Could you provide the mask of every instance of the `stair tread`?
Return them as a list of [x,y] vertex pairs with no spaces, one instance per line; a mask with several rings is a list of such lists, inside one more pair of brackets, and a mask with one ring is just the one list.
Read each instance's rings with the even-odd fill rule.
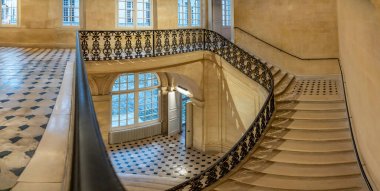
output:
[[274,77],[274,83],[276,87],[285,77],[286,79],[287,73],[286,72],[278,72]]
[[324,95],[301,95],[293,94],[289,92],[282,92],[281,94],[279,93],[275,93],[277,100],[275,101],[281,102],[293,100],[293,101],[312,102],[344,102],[344,97],[341,95],[332,95],[328,96]]
[[167,177],[153,176],[146,175],[142,175],[128,174],[118,173],[118,176],[120,180],[124,187],[128,188],[129,187],[145,189],[149,189],[164,190],[168,189],[185,181],[184,179],[179,179]]
[[307,141],[301,140],[303,141],[295,140],[288,140],[273,138],[266,137],[261,143],[260,146],[264,148],[270,149],[274,149],[283,151],[287,151],[310,152],[332,152],[347,151],[351,151],[353,150],[353,146],[351,140],[328,141]]
[[292,163],[297,164],[331,164],[350,163],[355,162],[356,158],[354,152],[350,151],[323,153],[298,152],[292,151],[281,151],[270,149],[258,148],[251,156],[255,158],[268,160],[274,162]]
[[279,111],[276,113],[276,117],[279,118],[299,119],[314,119],[318,120],[318,119],[322,120],[327,119],[345,119],[347,118],[347,114],[346,110],[332,111],[303,111],[305,110],[295,111],[289,110],[287,111]]
[[127,185],[129,186],[124,186],[124,188],[128,191],[163,191],[167,189],[152,188],[148,188],[136,186],[131,186]]
[[317,130],[326,129],[324,130],[337,129],[347,129],[349,126],[348,120],[323,120],[325,121],[319,120],[312,120],[292,119],[276,119],[272,124],[273,127],[283,128],[294,129],[304,129],[313,130],[313,129]]
[[290,101],[288,102],[278,102],[277,105],[277,109],[286,110],[284,109],[293,110],[318,110],[316,111],[323,110],[346,110],[346,106],[344,102],[339,101],[335,102],[316,102],[296,101]]
[[275,86],[275,89],[274,94],[277,96],[283,93],[284,93],[294,80],[295,78],[295,76],[293,75],[287,75],[285,79],[283,79],[280,83]]
[[[233,180],[229,179],[216,187],[216,188],[213,189],[216,191],[290,191],[290,189],[284,189],[276,188],[264,187],[248,184]],[[343,189],[323,189],[326,191],[357,191],[362,190],[359,188],[347,188]]]
[[248,184],[272,188],[288,189],[307,190],[316,190],[335,189],[358,188],[362,187],[362,180],[360,175],[356,175],[337,177],[317,177],[319,178],[311,177],[313,178],[308,177],[306,178],[273,175],[260,173],[248,170],[242,170],[232,176],[231,179]]
[[166,190],[176,185],[171,186],[169,185],[159,184],[144,182],[134,182],[130,181],[128,182],[122,182],[122,185],[127,188],[130,187],[149,189],[162,190]]
[[272,65],[271,67],[270,65],[270,70],[272,74],[273,75],[274,75],[281,70],[277,67],[275,67]]
[[350,140],[351,136],[348,130],[344,129],[333,130],[327,131],[305,130],[292,129],[278,128],[273,127],[269,129],[269,131],[264,135],[267,137],[283,139],[290,140],[299,140],[320,141],[341,140]]
[[356,175],[360,175],[360,171],[358,167],[356,162],[343,164],[325,165],[316,165],[294,164],[274,162],[269,161],[260,159],[252,159],[244,164],[243,168],[249,170],[262,173],[286,176],[305,177],[322,177],[341,176]]

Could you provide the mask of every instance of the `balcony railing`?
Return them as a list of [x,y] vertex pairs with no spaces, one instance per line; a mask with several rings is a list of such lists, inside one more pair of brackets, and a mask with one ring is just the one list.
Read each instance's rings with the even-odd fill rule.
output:
[[72,182],[72,188],[79,191],[108,190],[118,191],[123,189],[114,172],[106,152],[100,133],[88,84],[84,61],[116,60],[163,56],[198,51],[210,51],[220,56],[238,70],[265,88],[268,92],[268,97],[255,119],[240,140],[222,157],[214,164],[200,174],[168,190],[201,190],[211,185],[235,168],[252,150],[262,135],[270,120],[275,110],[273,89],[274,85],[273,76],[265,63],[240,48],[216,32],[203,29],[178,29],[176,30],[150,30],[128,31],[79,31],[77,35],[76,86],[75,134]]

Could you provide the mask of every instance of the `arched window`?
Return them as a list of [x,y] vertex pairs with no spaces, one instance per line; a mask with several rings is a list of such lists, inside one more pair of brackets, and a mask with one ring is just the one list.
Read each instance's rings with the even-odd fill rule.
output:
[[160,119],[159,112],[159,90],[158,88],[160,84],[157,75],[154,73],[126,73],[120,75],[115,81],[112,90],[112,128],[119,127],[134,127],[148,123],[156,122]]

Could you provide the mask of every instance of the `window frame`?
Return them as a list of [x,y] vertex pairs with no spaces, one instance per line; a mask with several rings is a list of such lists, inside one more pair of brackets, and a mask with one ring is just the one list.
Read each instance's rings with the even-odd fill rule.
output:
[[19,27],[20,25],[21,8],[20,4],[20,0],[16,0],[17,4],[16,11],[17,9],[17,13],[16,15],[17,19],[16,20],[16,24],[3,24],[2,15],[2,0],[0,0],[0,27],[8,28]]
[[186,0],[188,2],[187,11],[187,24],[188,25],[184,26],[179,25],[180,18],[179,17],[179,5],[178,7],[179,1],[181,1],[183,3],[185,0],[181,0],[177,0],[177,27],[180,28],[202,28],[203,20],[203,15],[204,15],[202,10],[203,0],[194,0],[195,1],[199,1],[199,25],[197,26],[193,26],[192,23],[193,19],[192,18],[193,14],[192,13],[192,8],[191,1],[193,0]]
[[132,17],[133,21],[133,25],[131,26],[120,26],[119,23],[119,17],[120,19],[119,10],[119,1],[121,0],[116,0],[116,7],[115,5],[116,10],[115,12],[116,16],[115,19],[116,17],[115,27],[121,29],[134,29],[132,30],[141,29],[153,29],[154,23],[154,17],[153,19],[154,13],[153,14],[154,8],[154,2],[153,0],[149,0],[150,2],[150,25],[148,26],[138,26],[137,21],[137,6],[138,0],[132,0],[133,2]]
[[[113,131],[120,131],[128,129],[134,129],[151,125],[161,122],[161,117],[162,119],[161,112],[161,91],[160,86],[161,88],[161,82],[159,77],[157,73],[153,72],[140,72],[138,73],[122,73],[117,76],[113,82],[114,82],[111,87],[111,101],[110,107],[111,111],[110,113],[111,117],[110,124],[110,130]],[[114,127],[113,127],[112,123],[113,123],[112,115],[113,103],[113,99],[112,99],[114,95],[118,95],[120,101],[120,95],[125,94],[128,96],[128,94],[133,92],[134,96],[134,122],[132,125],[128,125],[128,116],[127,119],[127,125],[124,126],[120,126],[120,113],[119,116],[119,122],[118,120],[119,125]],[[139,111],[138,106],[139,108],[139,92],[143,92],[148,90],[157,90],[158,92],[157,102],[158,104],[158,118],[153,120],[143,122],[139,122],[139,114],[138,116]],[[128,86],[127,85],[127,90],[115,91],[112,90],[112,88],[114,85],[117,79],[122,75],[127,75],[128,77],[128,74],[134,74],[134,89],[130,90],[128,90]],[[142,88],[139,88],[139,74],[143,74],[146,73],[150,73],[156,76],[159,85]],[[119,112],[120,110],[120,103],[119,105]],[[143,102],[146,103],[146,100]],[[126,83],[128,84],[128,80]]]
[[79,2],[79,14],[78,19],[79,17],[79,21],[78,25],[65,25],[64,22],[64,0],[62,0],[60,6],[61,4],[60,11],[61,9],[61,14],[59,15],[61,15],[60,19],[61,25],[63,28],[81,28],[83,22],[81,21],[83,21],[82,16],[83,18],[82,13],[82,7],[83,2],[82,1],[84,0],[78,0]]

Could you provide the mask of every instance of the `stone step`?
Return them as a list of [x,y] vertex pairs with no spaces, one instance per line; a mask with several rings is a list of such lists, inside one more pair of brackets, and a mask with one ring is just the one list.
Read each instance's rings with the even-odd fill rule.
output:
[[[219,191],[290,191],[290,189],[271,188],[267,187],[263,187],[255,185],[253,185],[229,179],[230,180],[227,180],[212,190]],[[355,188],[336,189],[325,189],[322,191],[361,191],[361,188],[353,187]]]
[[286,79],[286,78],[288,74],[283,72],[278,72],[274,77],[274,85],[277,86],[282,80]]
[[276,118],[295,119],[299,119],[322,120],[327,120],[334,119],[332,120],[339,119],[347,119],[347,114],[346,110],[332,111],[306,111],[302,110],[298,111],[285,110],[281,110],[276,112]]
[[296,101],[309,102],[344,102],[344,97],[341,95],[328,96],[316,95],[295,95],[290,93],[288,94],[284,94],[276,95],[276,102]]
[[282,71],[277,67],[271,66],[269,67],[272,74],[274,77],[278,72]]
[[290,163],[297,164],[336,164],[349,163],[356,162],[356,158],[354,152],[349,151],[337,152],[330,152],[324,153],[316,152],[318,153],[306,152],[282,151],[274,150],[276,149],[271,149],[259,148],[253,153],[252,157],[255,158],[267,160],[274,162]]
[[273,127],[269,129],[269,131],[264,135],[267,137],[288,140],[319,141],[329,141],[346,140],[350,140],[351,136],[348,130],[344,129],[332,130],[327,131],[303,130],[293,129],[277,128]]
[[253,159],[244,164],[243,168],[249,170],[261,173],[277,175],[285,176],[300,177],[330,177],[356,175],[360,175],[360,171],[358,166],[356,162],[343,164],[325,165],[316,165],[294,164],[274,162],[258,159]]
[[154,176],[144,175],[140,175],[128,174],[118,173],[118,176],[122,184],[126,189],[127,190],[133,191],[134,190],[139,191],[162,190],[166,190],[181,183],[185,181],[184,179],[179,179],[166,177]]
[[275,96],[278,96],[282,94],[287,91],[287,90],[290,86],[292,82],[293,82],[295,78],[294,75],[287,75],[285,79],[280,82],[276,87],[275,85],[275,89],[274,92]]
[[325,102],[302,101],[280,101],[276,102],[277,106],[277,110],[302,110],[309,111],[327,111],[334,110],[332,111],[341,110],[346,110],[346,107],[345,102],[341,101]]
[[306,141],[292,140],[288,140],[272,138],[267,137],[261,142],[260,147],[261,147],[269,149],[274,149],[282,151],[287,151],[310,152],[334,152],[349,151],[353,151],[353,147],[352,143],[350,139],[346,140],[334,141]]
[[273,127],[291,129],[315,130],[331,130],[344,129],[348,129],[349,125],[348,120],[344,119],[345,120],[308,120],[280,119],[275,119],[272,124]]
[[261,173],[256,172],[248,170],[242,170],[232,176],[230,179],[255,186],[265,187],[269,188],[278,189],[306,190],[322,190],[345,189],[359,188],[362,186],[361,177],[357,175],[346,176],[332,177],[317,177],[319,178],[311,177],[294,177],[274,175]]

